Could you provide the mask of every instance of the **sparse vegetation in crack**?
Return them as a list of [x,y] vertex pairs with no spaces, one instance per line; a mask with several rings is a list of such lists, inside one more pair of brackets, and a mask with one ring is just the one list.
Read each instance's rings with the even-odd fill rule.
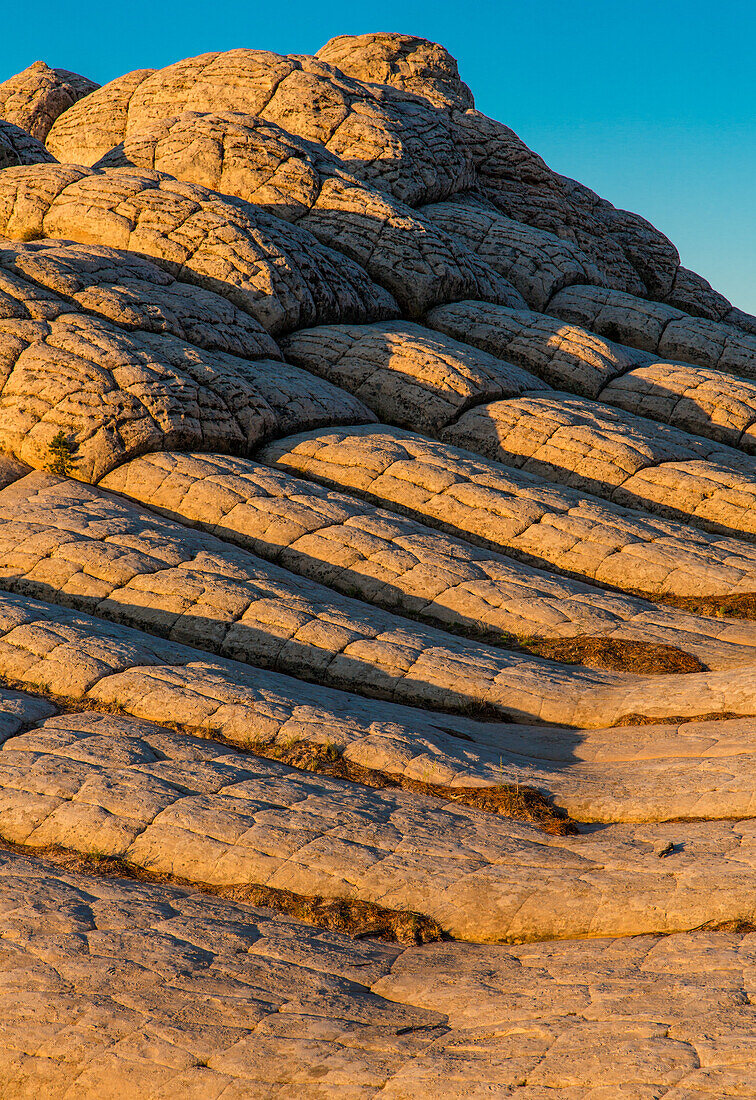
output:
[[421,945],[451,938],[433,918],[421,913],[404,909],[393,909],[357,899],[301,895],[294,892],[253,883],[241,883],[225,886],[196,882],[166,873],[155,873],[121,858],[107,855],[97,850],[81,852],[55,845],[39,847],[11,843],[2,839],[0,849],[47,860],[57,866],[76,874],[130,879],[142,882],[175,886],[189,891],[270,909],[307,924],[360,939],[373,938],[384,942],[408,945]]

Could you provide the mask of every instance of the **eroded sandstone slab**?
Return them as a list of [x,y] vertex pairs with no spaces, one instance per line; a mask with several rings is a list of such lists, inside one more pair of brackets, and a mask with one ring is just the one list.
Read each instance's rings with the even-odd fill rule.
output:
[[163,269],[132,252],[93,245],[82,245],[52,240],[27,243],[0,241],[0,317],[36,320],[54,320],[62,313],[85,312],[125,329],[172,335],[209,351],[223,351],[249,359],[282,357],[276,343],[257,320],[220,294],[178,280]]
[[56,707],[47,700],[40,696],[36,696],[21,692],[0,688],[0,743],[14,736],[24,729],[56,713]]
[[[373,700],[219,658],[142,633],[18,597],[0,596],[3,635],[0,644],[0,677],[29,691],[42,692],[67,709],[82,705],[122,713],[276,758],[379,787],[399,787],[541,822],[524,801],[482,800],[475,795],[533,786],[584,821],[665,821],[683,818],[751,816],[753,807],[751,719],[718,721],[711,718],[592,730],[479,721]],[[664,706],[681,706],[669,684]]]
[[167,334],[131,333],[83,313],[63,313],[52,321],[0,320],[0,447],[36,468],[46,468],[54,459],[56,442],[62,435],[67,452],[68,471],[85,480],[96,480],[126,458],[171,445],[246,452],[264,439],[306,424],[331,424],[334,420],[371,421],[375,417],[356,398],[296,368],[273,360],[249,361],[220,352],[207,352]]
[[40,142],[44,142],[53,124],[60,115],[78,101],[98,89],[99,85],[84,76],[58,68],[51,68],[40,59],[21,72],[0,83],[0,117],[27,131]]
[[443,46],[423,38],[395,33],[355,35],[341,35],[331,39],[317,51],[318,58],[339,69],[347,75],[364,82],[391,85],[427,98],[436,106],[457,106],[465,108],[474,106],[472,92],[459,78],[457,62]]
[[440,433],[441,439],[494,460],[594,494],[623,505],[676,519],[712,531],[752,538],[756,532],[756,464],[750,456],[663,425],[566,394],[549,392],[477,405]]
[[55,163],[55,159],[46,149],[44,145],[25,130],[0,117],[0,169],[23,165],[31,165],[41,163]]
[[517,396],[544,385],[536,376],[523,369],[440,333],[405,320],[363,326],[323,326],[299,330],[283,340],[282,345],[289,360],[359,396],[380,418],[390,422],[436,434],[472,405],[497,398]]
[[[457,938],[478,942],[673,931],[721,921],[754,918],[753,885],[756,838],[752,822],[688,823],[682,844],[675,825],[615,826],[573,837],[550,837],[529,825],[407,793],[370,789],[219,750],[210,742],[197,742],[158,730],[156,738],[144,724],[69,715],[6,742],[0,755],[0,838],[32,848],[59,847],[121,859],[134,867],[216,887],[257,884],[306,896],[343,897],[426,914]],[[669,843],[675,848],[668,858],[657,855]]]
[[458,536],[537,565],[622,590],[659,598],[717,600],[748,598],[756,589],[751,566],[755,551],[746,542],[690,530],[687,526],[604,502],[589,495],[477,457],[464,450],[398,429],[371,426],[353,430],[311,434],[270,443],[255,456],[263,462],[336,488],[341,488]]
[[371,320],[395,314],[392,296],[375,284],[357,264],[319,244],[311,235],[248,204],[230,201],[205,188],[178,182],[160,174],[130,170],[93,170],[74,165],[39,165],[5,170],[0,177],[0,233],[25,240],[59,238],[139,252],[148,256],[175,276],[221,294],[252,315],[273,334],[316,321]]
[[541,311],[561,289],[576,283],[601,283],[602,276],[595,264],[574,244],[555,235],[506,217],[493,204],[473,195],[462,195],[444,203],[427,205],[421,208],[422,213],[448,233],[462,238],[473,252],[512,282],[531,308]]
[[699,317],[692,317],[678,309],[661,303],[649,301],[599,287],[573,286],[556,294],[548,307],[549,312],[566,321],[581,325],[594,331],[659,355],[752,379],[756,378],[756,337],[730,324]]
[[635,347],[601,337],[571,322],[557,320],[542,314],[517,312],[481,303],[456,303],[430,311],[425,323],[458,340],[466,341],[496,357],[512,361],[555,386],[742,449],[753,454],[756,450],[756,388],[753,382],[689,363],[656,360],[640,339]]
[[[487,707],[500,720],[511,713],[547,721],[594,725],[609,723],[647,706],[654,714],[673,700],[680,713],[706,714],[719,709],[718,673],[664,677],[649,684],[641,677],[565,666],[520,653],[468,641],[342,596],[207,535],[158,518],[85,485],[34,474],[0,492],[0,583],[5,589],[53,601],[261,667],[404,703],[465,712]],[[756,713],[756,701],[750,704],[750,671],[741,674],[741,713]]]
[[288,57],[261,50],[238,49],[184,60],[155,72],[144,69],[106,85],[60,119],[48,137],[49,147],[59,159],[92,164],[131,133],[153,123],[187,111],[241,111],[268,119],[302,138],[319,142],[346,162],[353,174],[412,205],[439,200],[473,184],[472,162],[449,117],[416,97],[386,86],[372,87],[350,78],[320,60],[302,55]]
[[[318,931],[239,902],[214,900],[196,891],[72,873],[43,860],[3,852],[1,904],[6,1040],[0,1053],[9,1100],[28,1096],[27,1083],[44,1081],[50,1095],[62,1095],[73,1077],[84,1095],[132,1100],[160,1087],[166,1095],[263,1097],[271,1089],[360,1098],[381,1089],[387,1097],[476,1097],[532,1078],[531,1094],[569,1099],[596,1087],[619,1088],[633,1100],[660,1090],[718,1100],[727,1092],[748,1096],[753,1012],[746,1000],[753,966],[752,934],[717,932],[505,946],[443,944],[404,948]],[[33,975],[33,990],[13,982],[19,974]],[[29,1051],[30,1027],[36,1045]]]
[[[467,633],[527,643],[527,639],[576,641],[573,659],[589,664],[603,660],[612,668],[612,643],[618,643],[614,667],[634,667],[649,671],[669,671],[678,651],[713,669],[751,663],[756,655],[756,625],[748,621],[700,616],[585,585],[486,550],[365,501],[245,459],[197,454],[162,453],[137,458],[115,469],[101,483],[183,523],[203,529],[301,575],[371,603]],[[624,642],[639,643],[623,651]]]

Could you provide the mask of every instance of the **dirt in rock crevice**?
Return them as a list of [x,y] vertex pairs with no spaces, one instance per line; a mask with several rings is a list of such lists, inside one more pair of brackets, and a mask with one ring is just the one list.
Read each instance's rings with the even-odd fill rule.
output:
[[290,891],[252,883],[241,883],[221,886],[189,880],[169,874],[152,872],[120,858],[80,852],[59,846],[35,847],[0,840],[0,850],[35,858],[41,858],[70,873],[94,877],[125,878],[153,884],[177,887],[185,890],[270,909],[307,924],[357,938],[374,938],[384,942],[416,945],[452,939],[434,919],[424,914],[408,910],[399,910],[356,899],[301,895]]

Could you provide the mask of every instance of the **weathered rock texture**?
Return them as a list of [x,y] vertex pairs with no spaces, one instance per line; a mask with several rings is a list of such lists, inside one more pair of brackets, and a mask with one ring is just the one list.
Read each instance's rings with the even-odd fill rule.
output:
[[570,284],[592,282],[601,283],[602,277],[598,269],[582,251],[570,241],[504,216],[495,206],[476,197],[465,195],[443,203],[427,205],[421,210],[435,225],[463,239],[470,249],[511,281],[533,309],[542,310],[557,292]]
[[221,352],[207,353],[174,337],[141,332],[137,335],[85,315],[65,313],[53,321],[0,321],[0,446],[23,461],[41,468],[50,457],[54,439],[62,432],[71,450],[71,471],[87,481],[102,476],[124,459],[169,445],[244,453],[268,437],[314,424],[369,421],[374,417],[361,402],[327,383],[312,379],[299,369],[270,359],[251,362]]
[[0,117],[21,128],[43,143],[53,124],[59,116],[76,102],[97,89],[99,85],[87,78],[63,69],[52,69],[42,61],[36,61],[22,72],[0,83]]
[[[514,306],[526,303],[505,276],[509,274],[500,264],[489,264],[489,256],[476,257],[479,251],[402,202],[367,185],[347,173],[348,165],[312,142],[297,138],[269,121],[237,113],[211,114],[188,112],[133,134],[98,161],[98,167],[131,167],[168,173],[174,177],[240,198],[289,221],[299,223],[323,243],[348,255],[389,291],[411,315],[418,316],[437,303],[470,297]],[[585,271],[575,280],[584,281]]]
[[[474,545],[351,496],[248,461],[215,456],[160,453],[136,459],[119,467],[100,482],[106,488],[120,492],[180,521],[203,529],[345,594],[474,636],[513,641],[575,639],[581,648],[574,650],[585,663],[612,662],[612,643],[631,641],[639,646],[627,660],[648,671],[670,671],[674,647],[713,669],[751,663],[755,656],[756,623],[692,615],[554,575]],[[622,645],[613,659],[623,667]]]
[[551,170],[508,127],[481,114],[443,46],[397,32],[334,37],[313,57],[238,48],[126,74],[103,86],[39,62],[0,85],[0,1069],[3,1100],[205,1100],[364,1099],[693,1100],[752,1097],[756,908],[756,322],[682,265],[674,244],[647,222]]
[[0,316],[4,319],[53,320],[62,314],[84,312],[117,325],[122,329],[172,335],[209,351],[225,351],[247,359],[282,358],[276,343],[261,324],[222,295],[182,281],[133,252],[97,246],[45,241],[25,243],[0,240]]
[[318,51],[317,56],[349,76],[368,83],[391,85],[425,97],[438,107],[456,106],[466,108],[474,106],[473,93],[460,79],[456,60],[440,45],[421,38],[399,34],[367,34],[360,36],[339,36],[330,40]]
[[444,943],[419,947],[374,943],[312,929],[240,902],[215,900],[195,891],[78,874],[45,861],[3,853],[1,894],[6,1041],[0,1052],[8,1095],[28,1095],[27,1082],[41,1082],[51,1096],[63,1096],[74,1078],[80,1091],[108,1099],[142,1097],[150,1090],[177,1097],[220,1095],[258,1097],[297,1092],[315,1097],[383,1095],[390,1098],[481,1097],[493,1090],[569,1099],[595,1086],[638,1098],[661,1092],[714,1099],[750,1093],[753,1014],[748,998],[753,966],[752,934],[711,932],[494,947]]
[[[644,709],[655,717],[704,715],[721,709],[722,686],[730,674],[672,675],[650,681],[626,674],[572,669],[537,658],[460,639],[332,593],[316,582],[296,579],[276,565],[265,563],[246,551],[227,549],[212,536],[190,531],[84,487],[35,473],[0,492],[0,564],[0,585],[6,589],[56,601],[255,665],[391,700],[463,712],[484,706],[491,715],[595,726],[614,722]],[[750,669],[741,669],[731,708],[738,713],[756,713],[756,682]]]
[[617,589],[659,598],[752,597],[756,590],[756,548],[738,540],[695,532],[680,524],[606,502],[575,489],[477,457],[467,451],[399,429],[372,427],[308,434],[274,442],[257,453],[264,462],[330,486],[341,486],[364,498],[484,546],[499,549],[526,562]]
[[361,320],[389,316],[395,311],[392,297],[373,283],[358,265],[319,245],[311,235],[255,209],[251,204],[232,203],[205,188],[179,183],[158,173],[86,169],[73,165],[44,166],[31,174],[27,168],[7,169],[0,178],[0,232],[26,240],[50,237],[68,238],[84,244],[102,244],[146,254],[175,275],[181,275],[204,288],[223,293],[274,333],[317,320]]
[[54,163],[55,159],[46,149],[43,144],[24,130],[10,122],[0,119],[0,168],[39,163]]
[[658,355],[756,379],[756,337],[730,324],[688,315],[670,306],[637,298],[601,287],[573,286],[556,294],[549,303],[549,312],[564,320],[584,326],[599,333]]
[[49,135],[48,146],[58,158],[90,165],[130,134],[157,120],[189,111],[238,111],[261,116],[303,138],[316,141],[343,159],[356,176],[411,204],[436,201],[470,185],[475,178],[471,157],[460,141],[456,126],[446,112],[435,110],[428,104],[384,85],[374,87],[346,77],[338,70],[309,56],[286,57],[265,51],[242,49],[221,54],[213,53],[182,61],[154,73],[146,69],[119,79],[115,88],[107,85],[61,119]]
[[752,823],[710,822],[687,825],[685,851],[665,861],[655,849],[679,833],[674,826],[609,826],[599,833],[568,837],[550,837],[534,827],[420,795],[362,787],[231,752],[227,749],[125,720],[93,723],[87,714],[46,720],[36,730],[7,740],[0,755],[0,788],[4,815],[0,839],[34,848],[56,846],[123,860],[133,867],[228,889],[240,881],[306,896],[321,895],[370,903],[378,895],[384,906],[425,913],[455,937],[480,942],[676,930],[708,922],[753,918],[755,909],[748,885],[756,856],[756,830]]
[[634,347],[597,336],[593,331],[537,313],[512,310],[478,302],[463,302],[436,308],[428,314],[425,323],[447,335],[468,341],[480,349],[518,364],[554,386],[568,390],[734,446],[751,453],[756,453],[756,385],[749,379],[684,362],[660,360],[645,349],[645,337]]

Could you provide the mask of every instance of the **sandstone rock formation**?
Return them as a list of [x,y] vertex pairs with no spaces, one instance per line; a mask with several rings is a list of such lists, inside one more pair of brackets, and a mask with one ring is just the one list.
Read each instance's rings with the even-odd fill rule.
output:
[[658,599],[710,600],[751,599],[756,591],[756,547],[735,540],[691,531],[683,525],[603,502],[577,490],[485,460],[459,448],[396,429],[369,426],[357,429],[312,433],[277,441],[257,452],[261,461],[330,486],[341,486],[366,499],[427,522],[444,531],[539,566],[546,565],[560,573]]
[[10,122],[0,118],[0,168],[5,168],[11,166],[42,163],[54,163],[55,159],[46,149],[44,145],[26,131]]
[[447,114],[385,85],[374,87],[346,77],[340,71],[310,56],[281,56],[266,51],[242,49],[190,58],[158,71],[139,70],[98,91],[62,116],[49,135],[49,148],[60,159],[90,165],[131,134],[156,121],[189,111],[240,111],[262,117],[303,138],[315,141],[342,158],[357,177],[412,205],[440,200],[472,184],[475,178],[470,155],[460,142],[456,127]]
[[390,295],[372,283],[359,266],[322,247],[311,236],[244,203],[232,203],[204,188],[179,183],[158,173],[89,170],[74,166],[54,165],[30,173],[24,168],[6,170],[0,178],[0,232],[25,240],[54,237],[76,240],[83,244],[102,244],[148,255],[167,270],[201,286],[224,294],[274,333],[318,320],[363,320],[392,316],[395,305]]
[[87,78],[63,69],[52,69],[42,61],[36,61],[25,70],[0,84],[0,117],[21,128],[43,143],[53,124],[59,116],[76,102],[97,89],[99,85]]
[[526,304],[499,265],[479,260],[466,243],[403,203],[348,175],[348,165],[313,142],[305,141],[258,117],[236,113],[210,114],[187,112],[132,134],[98,161],[97,167],[132,167],[169,173],[173,177],[240,198],[309,230],[316,238],[362,265],[375,281],[391,292],[410,315],[419,316],[436,304],[469,297],[515,306]]
[[[144,456],[117,467],[100,484],[192,526],[196,526],[345,594],[474,636],[528,646],[537,652],[539,642],[573,639],[581,661],[601,667],[623,667],[630,658],[635,669],[649,671],[694,670],[693,660],[713,669],[751,663],[756,626],[748,621],[691,615],[618,593],[609,593],[572,579],[527,566],[351,496],[246,460],[195,454],[162,453]],[[633,642],[633,647],[614,649],[614,642]]]
[[25,973],[27,990],[6,1014],[7,1038],[0,1055],[9,1093],[20,1094],[28,1081],[43,1082],[50,1096],[63,1095],[70,1083],[109,1100],[160,1090],[167,1096],[262,1096],[289,1091],[312,1096],[359,1095],[353,1081],[388,1097],[461,1098],[494,1090],[538,1097],[585,1095],[585,1082],[628,1095],[692,1095],[712,1100],[728,1094],[748,1095],[753,1014],[748,1002],[752,963],[751,936],[742,932],[648,936],[555,943],[489,947],[442,943],[420,947],[378,943],[305,927],[239,900],[217,900],[188,889],[105,878],[4,852],[1,874],[3,969],[7,984]]
[[553,171],[505,125],[482,115],[444,47],[399,32],[335,37],[311,57],[238,48],[126,74],[103,87],[40,62],[0,85],[0,978],[2,1096],[12,1100],[241,1100],[291,1097],[702,1100],[754,1096],[751,1000],[756,924],[756,322],[682,265],[674,245],[650,224]]
[[14,318],[51,321],[66,313],[87,313],[125,329],[172,335],[209,351],[224,351],[247,359],[282,358],[276,343],[259,322],[221,295],[181,281],[135,253],[99,246],[77,245],[57,241],[13,242],[0,240],[0,315],[3,319]]
[[[681,361],[661,361],[644,349],[646,341],[645,333],[634,339],[637,347],[598,337],[594,332],[543,314],[506,309],[477,302],[459,302],[430,311],[425,322],[449,336],[463,337],[487,353],[514,361],[552,385],[674,425],[754,453],[752,407],[756,409],[756,393],[745,369],[743,377]],[[723,345],[733,334],[727,326],[714,326]],[[743,337],[743,361],[747,369],[750,337]],[[692,326],[701,322],[689,317]],[[708,361],[718,362],[718,354]]]
[[317,53],[317,57],[340,70],[347,75],[368,83],[392,85],[425,97],[437,107],[457,106],[463,108],[474,107],[473,93],[460,79],[456,60],[440,45],[421,38],[400,34],[383,34],[339,36],[330,40]]

